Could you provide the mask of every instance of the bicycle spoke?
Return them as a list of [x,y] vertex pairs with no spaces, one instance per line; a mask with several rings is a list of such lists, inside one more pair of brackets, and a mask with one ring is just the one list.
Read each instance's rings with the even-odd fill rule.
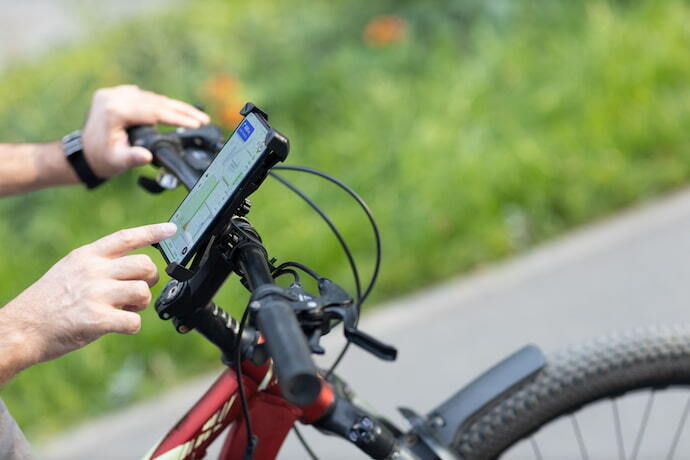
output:
[[536,440],[534,436],[531,436],[529,439],[531,445],[535,455],[535,458],[537,458],[537,460],[543,460],[543,457],[540,450]]
[[671,460],[675,453],[676,448],[689,413],[690,411],[690,396],[686,403],[685,408],[680,421],[677,429],[672,443],[671,448],[667,457],[666,456],[667,460]]
[[571,423],[573,427],[578,443],[581,454],[583,460],[589,460],[589,458],[585,446],[583,437],[581,432],[576,418],[574,414],[571,414],[570,417]]
[[616,400],[617,399],[613,398],[611,400],[613,410],[616,432],[617,444],[618,448],[618,452],[620,460],[624,460],[626,459],[624,446],[620,416]]
[[648,399],[640,426],[636,438],[633,450],[631,456],[630,460],[636,460],[647,425],[651,411],[656,391],[652,390]]

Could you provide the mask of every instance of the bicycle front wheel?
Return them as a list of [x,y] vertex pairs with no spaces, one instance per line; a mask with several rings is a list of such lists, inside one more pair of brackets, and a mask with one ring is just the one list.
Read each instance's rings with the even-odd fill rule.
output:
[[[644,443],[655,396],[661,388],[690,385],[690,326],[659,326],[603,337],[547,357],[547,365],[529,380],[508,391],[499,400],[472,417],[458,429],[450,446],[463,460],[496,458],[520,440],[529,438],[534,458],[554,458],[541,450],[536,440],[542,427],[554,424],[561,417],[569,418],[576,447],[570,458],[587,458],[591,457],[577,416],[591,406],[608,399],[614,411],[611,423],[614,427],[610,433],[619,458],[641,458],[640,450]],[[633,424],[631,420],[621,420],[617,403],[622,396],[637,390],[649,390],[649,399],[636,424],[634,436],[624,440],[622,422]],[[670,432],[668,445],[661,451],[653,453],[651,458],[684,458],[676,451],[690,410],[690,397],[684,395],[683,404],[676,404],[682,412],[671,427],[666,430]]]

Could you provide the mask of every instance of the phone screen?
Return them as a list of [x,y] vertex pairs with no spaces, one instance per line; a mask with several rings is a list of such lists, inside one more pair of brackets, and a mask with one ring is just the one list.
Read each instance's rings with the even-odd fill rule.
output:
[[240,124],[169,220],[177,225],[178,231],[174,236],[159,243],[160,248],[169,263],[176,262],[183,265],[188,262],[197,244],[202,241],[214,220],[224,209],[227,203],[232,201],[242,182],[266,150],[266,139],[269,129],[256,114],[250,113]]

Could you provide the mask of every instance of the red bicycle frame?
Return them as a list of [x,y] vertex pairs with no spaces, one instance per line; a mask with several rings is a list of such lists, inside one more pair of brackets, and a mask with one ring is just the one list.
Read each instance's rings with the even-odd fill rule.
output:
[[[155,459],[196,459],[203,458],[209,445],[230,425],[230,430],[224,444],[219,459],[232,460],[244,458],[247,441],[246,425],[242,413],[237,375],[234,369],[227,369],[201,398],[170,431],[146,458]],[[288,402],[283,398],[273,372],[271,361],[263,366],[256,366],[248,362],[242,363],[244,389],[251,419],[253,432],[259,439],[253,458],[257,460],[275,459],[289,431],[297,420],[307,424],[312,423],[326,414],[334,401],[334,394],[330,385],[323,380],[320,394],[315,402],[306,407],[298,407]]]

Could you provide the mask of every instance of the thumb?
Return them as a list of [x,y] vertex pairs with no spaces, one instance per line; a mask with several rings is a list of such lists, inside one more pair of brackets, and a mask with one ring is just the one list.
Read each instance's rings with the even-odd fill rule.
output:
[[152,153],[144,147],[136,146],[128,147],[124,150],[123,155],[123,161],[126,167],[130,168],[147,164],[151,162],[153,158]]
[[112,309],[105,320],[105,327],[108,333],[109,332],[132,335],[138,333],[141,327],[141,317],[136,313],[128,311],[116,309]]

